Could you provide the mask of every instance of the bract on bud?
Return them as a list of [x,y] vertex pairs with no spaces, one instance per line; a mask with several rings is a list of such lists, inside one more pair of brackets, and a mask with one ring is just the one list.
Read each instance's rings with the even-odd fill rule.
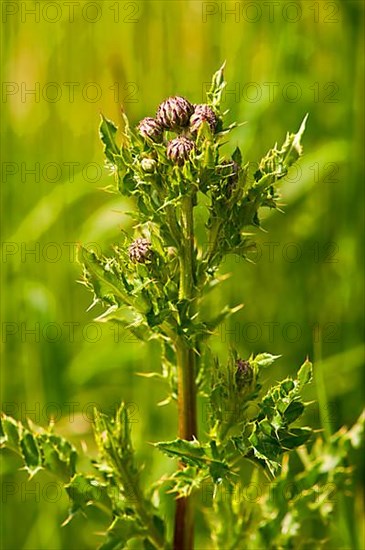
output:
[[165,128],[169,130],[176,130],[188,126],[189,124],[190,117],[194,111],[194,107],[189,101],[182,97],[178,96],[174,96],[169,98],[161,103],[158,108],[156,117],[159,123]]
[[136,263],[145,263],[146,261],[151,259],[151,244],[149,240],[144,238],[138,238],[129,246],[129,256],[132,261]]
[[195,105],[194,112],[190,119],[190,130],[193,134],[197,133],[200,127],[203,122],[207,122],[213,134],[215,131],[217,126],[218,120],[216,115],[212,108],[205,104],[199,104]]
[[235,376],[236,384],[239,390],[249,387],[252,383],[253,379],[253,370],[249,362],[241,359],[236,360],[236,371]]
[[155,119],[151,117],[146,117],[140,121],[137,127],[138,132],[145,138],[149,138],[156,142],[162,141],[163,129],[160,123]]
[[194,142],[191,140],[183,136],[180,136],[168,142],[167,149],[167,155],[169,159],[180,166],[182,166],[186,160],[188,160],[190,152],[194,149]]

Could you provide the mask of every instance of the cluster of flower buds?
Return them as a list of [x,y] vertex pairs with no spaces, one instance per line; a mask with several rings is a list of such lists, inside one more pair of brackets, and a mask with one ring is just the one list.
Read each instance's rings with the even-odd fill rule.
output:
[[144,238],[137,238],[129,247],[129,256],[132,262],[137,263],[144,263],[151,259],[151,244],[149,240]]
[[212,133],[216,132],[218,123],[218,119],[212,108],[205,104],[192,105],[186,98],[175,96],[167,99],[160,104],[157,110],[156,118],[147,117],[140,121],[137,127],[139,134],[144,138],[160,144],[163,140],[163,135],[164,131],[175,132],[180,136],[167,142],[167,155],[169,159],[179,166],[182,166],[189,158],[190,153],[195,147],[194,139],[196,138],[199,129],[203,123],[207,123]]

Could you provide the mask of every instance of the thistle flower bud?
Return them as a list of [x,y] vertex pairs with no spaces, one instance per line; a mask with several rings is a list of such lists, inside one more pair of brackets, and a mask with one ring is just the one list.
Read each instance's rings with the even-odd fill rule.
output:
[[148,158],[143,158],[141,161],[141,167],[144,172],[149,173],[153,173],[157,167],[157,163],[154,159]]
[[171,130],[177,130],[180,128],[188,126],[190,117],[195,109],[190,102],[182,97],[176,96],[169,98],[160,104],[158,108],[156,117],[159,123],[165,128]]
[[253,378],[253,370],[249,362],[250,361],[245,361],[239,358],[236,362],[236,369],[235,378],[236,384],[239,390],[247,388],[252,384]]
[[149,240],[144,238],[138,238],[129,246],[129,256],[132,261],[136,263],[144,263],[151,258],[151,244]]
[[215,131],[217,126],[218,120],[216,115],[212,108],[205,104],[199,104],[195,105],[194,112],[190,119],[190,129],[193,134],[197,133],[200,127],[203,122],[207,122],[213,134]]
[[168,142],[167,147],[167,155],[169,159],[180,166],[182,166],[189,157],[189,153],[194,149],[194,142],[191,140],[183,136],[180,136]]
[[160,123],[155,119],[151,117],[146,117],[140,121],[137,127],[138,131],[142,137],[151,139],[156,142],[162,141],[163,129]]

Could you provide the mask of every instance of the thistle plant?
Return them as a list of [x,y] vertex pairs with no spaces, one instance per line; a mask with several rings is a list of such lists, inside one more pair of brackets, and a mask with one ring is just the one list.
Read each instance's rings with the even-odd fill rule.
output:
[[[212,355],[208,343],[221,323],[241,307],[227,308],[208,318],[204,306],[211,292],[218,292],[223,279],[218,268],[229,253],[246,257],[253,245],[255,232],[260,228],[262,208],[280,209],[279,185],[292,165],[301,157],[306,117],[296,133],[288,133],[282,145],[270,149],[251,178],[248,163],[237,146],[230,156],[221,152],[236,124],[227,125],[221,105],[225,85],[223,67],[215,73],[204,104],[194,104],[180,96],[169,97],[159,105],[155,117],[147,116],[132,130],[125,114],[120,136],[114,123],[102,116],[100,132],[108,167],[114,176],[114,190],[134,200],[134,229],[123,244],[115,245],[111,255],[98,256],[94,250],[80,250],[84,284],[93,294],[93,304],[100,303],[106,311],[97,320],[121,325],[143,342],[160,341],[161,362],[151,374],[166,382],[166,402],[175,402],[178,413],[177,433],[168,441],[154,443],[157,451],[171,457],[171,471],[146,488],[141,485],[141,470],[133,448],[127,409],[123,402],[113,419],[95,410],[94,431],[99,454],[92,474],[77,472],[77,450],[52,430],[23,425],[4,415],[1,421],[1,442],[21,455],[30,476],[44,467],[62,479],[71,502],[69,519],[92,504],[101,508],[111,520],[100,550],[130,548],[190,550],[194,547],[194,519],[198,512],[204,515],[211,548],[224,550],[240,548],[319,548],[328,544],[329,528],[336,504],[327,496],[331,484],[346,491],[349,483],[348,452],[359,445],[364,416],[352,427],[326,437],[299,422],[309,404],[302,395],[312,380],[312,365],[307,358],[295,374],[264,390],[264,379],[278,357],[266,352],[244,358],[230,348],[225,365]],[[168,498],[175,509],[175,525],[170,525],[159,505]],[[240,496],[252,483],[261,490],[260,498],[246,499]],[[197,415],[197,396],[205,403],[208,412],[205,424]],[[283,499],[283,491],[290,485],[290,498]]]

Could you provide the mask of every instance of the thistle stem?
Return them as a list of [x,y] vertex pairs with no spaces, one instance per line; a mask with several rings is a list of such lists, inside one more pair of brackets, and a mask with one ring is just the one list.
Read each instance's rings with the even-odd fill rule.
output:
[[193,198],[190,196],[186,196],[182,198],[181,213],[181,221],[183,237],[184,241],[181,245],[180,266],[180,274],[179,299],[191,301],[194,296],[195,270],[194,253],[194,232],[193,209]]
[[[177,363],[178,393],[178,432],[181,439],[190,440],[197,436],[196,399],[195,366],[195,352],[192,345],[182,336],[178,335],[175,341],[175,347]],[[179,296],[180,300],[189,302],[186,311],[192,315],[196,275],[195,271],[194,248],[193,198],[189,196],[182,197],[181,224],[184,238],[180,255],[180,277]],[[174,539],[174,550],[193,550],[193,517],[190,498],[178,498],[176,507]]]

